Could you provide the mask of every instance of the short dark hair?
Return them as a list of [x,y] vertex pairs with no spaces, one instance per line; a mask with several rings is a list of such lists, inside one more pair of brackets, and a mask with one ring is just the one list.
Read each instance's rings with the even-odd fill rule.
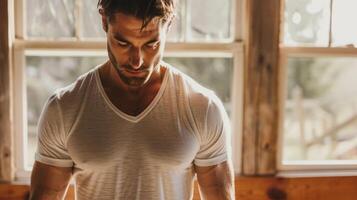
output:
[[146,27],[153,18],[158,17],[164,22],[172,19],[175,15],[175,0],[99,0],[97,5],[99,9],[102,9],[104,15],[108,17],[109,21],[113,15],[117,12],[119,12],[139,18],[143,21],[142,29]]

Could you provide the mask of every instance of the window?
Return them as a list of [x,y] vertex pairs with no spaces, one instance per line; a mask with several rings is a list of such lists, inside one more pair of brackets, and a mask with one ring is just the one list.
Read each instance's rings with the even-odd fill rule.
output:
[[356,8],[357,2],[352,0],[286,0],[285,5],[282,44],[281,49],[283,103],[281,135],[280,169],[357,169],[357,95],[355,86],[357,82],[356,76],[357,72],[357,29],[352,22],[357,16]]
[[[15,111],[16,152],[17,178],[27,177],[34,161],[34,154],[36,146],[37,128],[38,119],[45,101],[55,89],[68,85],[80,75],[99,64],[105,61],[107,56],[105,34],[101,27],[101,21],[97,9],[97,0],[76,0],[50,1],[45,0],[14,1],[15,5],[16,20],[15,61],[14,65]],[[235,134],[233,135],[234,161],[235,169],[238,170],[240,152],[238,147],[240,128],[242,94],[243,72],[242,74],[243,53],[241,41],[241,0],[235,0],[184,0],[179,2],[176,20],[171,29],[166,47],[165,60],[191,76],[205,86],[214,90],[222,100],[230,116]]]

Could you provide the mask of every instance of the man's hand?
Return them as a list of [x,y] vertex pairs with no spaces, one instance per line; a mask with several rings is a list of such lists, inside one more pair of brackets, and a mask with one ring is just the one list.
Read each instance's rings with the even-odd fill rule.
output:
[[68,167],[56,167],[40,163],[36,161],[33,168],[31,178],[30,200],[52,200],[63,199],[63,197],[67,187],[72,174],[72,168]]
[[205,167],[200,167],[195,165],[195,170],[197,174],[197,178],[200,189],[201,198],[205,200],[230,200],[235,199],[234,194],[234,175],[232,165],[228,162],[224,162],[217,165]]

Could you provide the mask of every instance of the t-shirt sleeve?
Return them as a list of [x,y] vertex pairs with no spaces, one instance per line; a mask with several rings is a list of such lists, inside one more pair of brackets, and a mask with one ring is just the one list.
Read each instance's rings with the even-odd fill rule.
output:
[[206,114],[204,127],[201,133],[200,149],[196,155],[194,162],[196,166],[209,166],[219,164],[229,159],[231,151],[230,139],[231,135],[230,121],[222,103],[217,96],[213,95],[213,96],[208,105]]
[[73,162],[66,148],[65,135],[61,110],[55,95],[52,95],[47,101],[41,113],[38,125],[38,139],[37,148],[35,156],[35,160],[42,163],[54,166],[61,167],[73,167]]

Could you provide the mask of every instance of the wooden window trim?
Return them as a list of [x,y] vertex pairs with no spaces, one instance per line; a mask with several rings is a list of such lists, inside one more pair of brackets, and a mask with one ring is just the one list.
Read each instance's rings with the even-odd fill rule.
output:
[[[329,35],[329,42],[327,47],[313,46],[308,45],[294,46],[283,44],[283,33],[281,33],[281,39],[279,61],[280,68],[279,79],[280,84],[278,89],[279,91],[279,99],[281,99],[279,106],[279,122],[278,133],[279,133],[277,149],[278,149],[277,156],[277,176],[290,177],[331,176],[355,176],[357,173],[357,162],[353,160],[343,160],[343,162],[334,160],[318,161],[299,161],[283,162],[283,145],[284,129],[283,131],[286,88],[287,83],[286,76],[286,71],[287,61],[289,57],[305,57],[309,58],[320,57],[357,57],[357,48],[353,47],[347,47],[333,46],[332,41],[332,14],[333,10],[332,8],[333,0],[330,0],[330,12]],[[285,0],[282,0],[282,6],[281,13],[284,13],[284,6]],[[284,22],[281,25],[281,30],[284,30]]]
[[279,107],[279,127],[278,156],[277,154],[278,159],[277,168],[279,172],[278,175],[285,176],[309,176],[319,174],[322,176],[329,176],[332,174],[341,175],[339,176],[356,175],[357,173],[357,161],[353,160],[337,160],[315,161],[283,161],[283,147],[284,129],[283,131],[286,90],[287,81],[286,78],[286,71],[287,61],[289,57],[304,57],[308,58],[327,57],[331,58],[332,57],[338,58],[339,57],[357,57],[357,48],[333,47],[303,47],[305,46],[297,47],[285,46],[281,45],[280,50],[280,69],[279,80],[281,83],[279,87],[281,101]]

